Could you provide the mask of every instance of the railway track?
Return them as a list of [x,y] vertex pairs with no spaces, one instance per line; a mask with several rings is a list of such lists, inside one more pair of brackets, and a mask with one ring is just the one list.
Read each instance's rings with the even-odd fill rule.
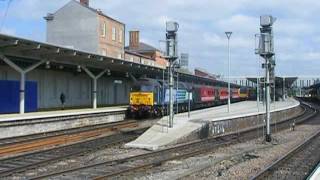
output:
[[[47,174],[40,175],[36,177],[33,177],[33,179],[45,179],[49,178],[56,179],[104,179],[112,177],[116,177],[127,173],[141,169],[149,168],[160,165],[166,161],[188,157],[209,152],[213,149],[217,147],[230,144],[236,142],[240,140],[247,140],[252,139],[257,137],[256,129],[260,129],[263,127],[259,127],[217,137],[208,138],[203,140],[196,141],[166,149],[161,150],[140,155],[116,160],[104,162],[58,172]],[[284,129],[290,127],[291,122],[299,123],[303,122],[314,116],[317,112],[313,108],[306,105],[303,105],[305,109],[304,114],[296,118],[290,120],[277,123],[277,129]]]
[[138,126],[138,122],[133,120],[129,121],[123,121],[111,123],[97,125],[80,128],[76,128],[68,130],[62,131],[53,132],[42,134],[38,134],[31,136],[27,136],[0,140],[0,157],[10,156],[22,153],[38,150],[42,150],[47,148],[51,148],[57,146],[84,140],[102,135],[109,133],[110,135],[117,132],[122,129],[127,128],[134,128]]
[[[306,179],[309,175],[314,169],[320,161],[320,129],[310,137],[300,144],[297,145],[297,146],[264,169],[257,174],[257,175],[252,178],[252,180],[269,179],[288,179],[292,180],[299,179]],[[311,125],[315,123],[319,124],[319,121],[315,121],[320,117],[319,115],[309,122]],[[317,103],[317,106],[318,110],[320,106]]]
[[61,172],[54,173],[32,178],[30,179],[43,179],[50,178],[59,179],[68,177],[68,179],[102,179],[132,171],[144,168],[149,168],[155,166],[157,166],[166,161],[179,158],[187,157],[198,154],[203,153],[211,149],[220,145],[226,145],[226,142],[230,143],[236,140],[236,136],[229,136],[227,137],[223,137],[212,139],[208,139],[203,141],[199,141],[181,145],[179,146],[157,151],[144,154],[136,156],[125,158],[112,161],[108,161],[79,168],[76,168]]
[[295,180],[306,179],[316,166],[320,159],[320,131],[315,133],[315,134],[286,154],[262,171],[256,176],[252,178],[257,180],[264,179],[286,179]]
[[11,138],[0,139],[0,148],[6,146],[21,143],[28,142],[36,140],[39,140],[47,138],[54,137],[61,135],[70,135],[82,132],[84,132],[100,128],[100,129],[103,128],[124,124],[124,123],[137,122],[133,120],[125,120],[127,121],[122,121],[109,123],[94,125],[87,126],[85,127],[81,127],[64,130],[55,131],[51,132],[41,133],[31,135],[15,137]]
[[0,148],[0,155],[11,154],[17,152],[29,151],[33,149],[39,150],[45,146],[54,146],[73,142],[73,144],[66,145],[45,150],[35,151],[37,152],[28,153],[12,157],[0,159],[0,177],[6,177],[15,173],[26,171],[26,170],[62,160],[72,157],[82,155],[91,152],[96,151],[109,146],[132,140],[140,134],[132,133],[118,133],[114,135],[107,134],[111,131],[121,131],[122,128],[133,128],[137,126],[137,121],[131,121],[129,122],[121,122],[92,127],[85,129],[78,129],[78,133],[74,130],[69,134],[55,136],[51,138],[43,138],[27,143],[20,143],[12,144],[8,146],[4,146]]

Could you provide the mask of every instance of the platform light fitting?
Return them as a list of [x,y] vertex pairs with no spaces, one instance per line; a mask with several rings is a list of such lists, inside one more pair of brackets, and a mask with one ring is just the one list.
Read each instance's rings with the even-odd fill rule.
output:
[[81,73],[81,66],[79,64],[77,67],[77,72]]
[[47,69],[50,69],[51,65],[50,67],[50,61],[47,61],[45,65],[46,70]]
[[224,33],[226,34],[226,35],[229,40],[232,34],[232,32],[230,31]]
[[63,65],[59,65],[59,69],[61,70],[65,68],[64,67]]
[[177,32],[179,28],[179,24],[177,22],[169,21],[167,22],[166,23],[166,31],[169,32]]
[[260,16],[260,25],[263,27],[272,26],[276,20],[276,18],[270,15],[262,15],[264,16]]

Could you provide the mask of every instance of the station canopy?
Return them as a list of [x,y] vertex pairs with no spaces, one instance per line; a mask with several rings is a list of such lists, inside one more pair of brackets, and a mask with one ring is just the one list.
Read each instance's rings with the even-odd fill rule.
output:
[[[282,87],[283,85],[283,83],[285,83],[285,87],[288,88],[292,87],[293,83],[299,78],[297,77],[276,77],[276,87]],[[248,77],[247,79],[252,82],[256,84],[257,82],[257,77]],[[260,82],[264,82],[264,77],[260,77]]]
[[[62,65],[65,67],[73,68],[77,66],[84,66],[92,70],[98,72],[107,69],[112,72],[125,73],[129,73],[136,77],[140,77],[146,75],[149,77],[161,79],[164,75],[166,78],[168,70],[162,67],[159,67],[132,62],[127,60],[104,56],[99,54],[92,53],[57,45],[35,41],[3,34],[0,34],[0,53],[15,63],[20,65],[37,63],[41,61],[47,62],[48,61],[53,64]],[[197,76],[183,72],[179,72],[179,81],[192,82],[217,86],[227,86],[227,83],[222,81]],[[235,84],[231,84],[231,87],[241,87]],[[0,63],[3,63],[0,59]]]
[[308,87],[306,88],[311,89],[316,89],[320,88],[320,83],[317,83]]

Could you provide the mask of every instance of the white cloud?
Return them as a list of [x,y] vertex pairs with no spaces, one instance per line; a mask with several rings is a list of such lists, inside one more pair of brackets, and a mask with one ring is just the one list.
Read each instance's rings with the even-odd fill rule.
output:
[[313,60],[320,61],[320,52],[309,52],[305,54],[305,59],[308,60]]

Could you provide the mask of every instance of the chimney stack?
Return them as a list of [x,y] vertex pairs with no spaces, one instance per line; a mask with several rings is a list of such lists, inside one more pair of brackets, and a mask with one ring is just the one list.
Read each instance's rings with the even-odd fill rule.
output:
[[129,49],[138,49],[139,47],[140,40],[139,39],[139,31],[135,30],[136,31],[130,31],[129,34]]
[[89,0],[80,0],[80,3],[85,6],[89,7]]

